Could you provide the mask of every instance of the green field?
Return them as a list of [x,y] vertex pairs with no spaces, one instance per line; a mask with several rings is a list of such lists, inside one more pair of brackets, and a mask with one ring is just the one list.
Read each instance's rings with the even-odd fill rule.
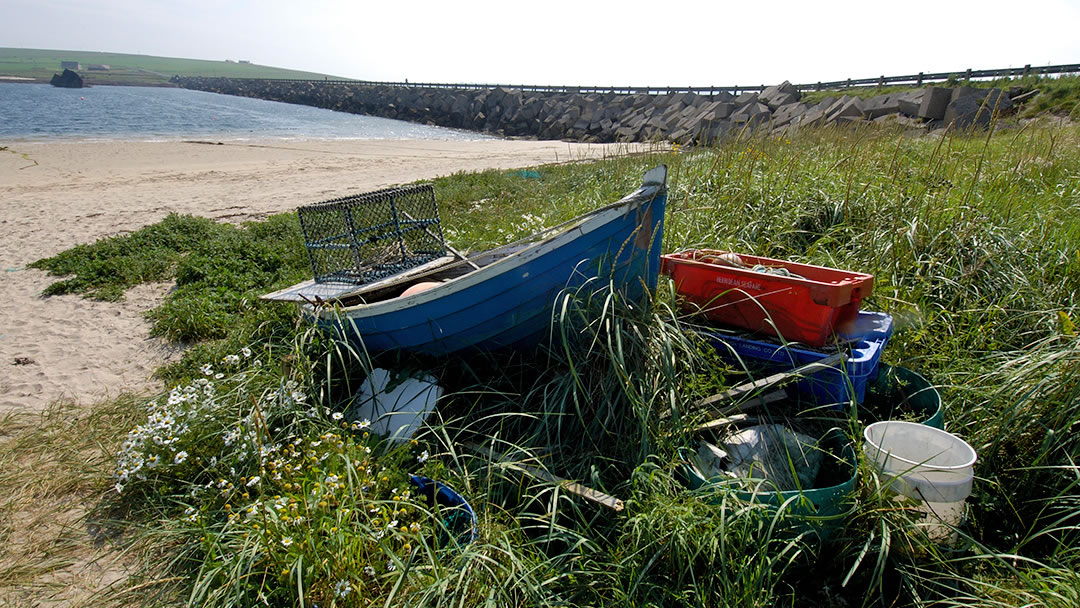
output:
[[[78,61],[81,65],[79,72],[87,84],[115,84],[149,86],[162,86],[168,84],[168,79],[175,75],[188,76],[288,79],[340,79],[340,77],[318,73],[249,64],[234,62],[173,58],[131,54],[35,49],[6,48],[0,47],[0,76],[31,78],[47,83],[53,74],[61,72],[61,61]],[[88,65],[107,65],[111,68],[106,71],[89,70]]]

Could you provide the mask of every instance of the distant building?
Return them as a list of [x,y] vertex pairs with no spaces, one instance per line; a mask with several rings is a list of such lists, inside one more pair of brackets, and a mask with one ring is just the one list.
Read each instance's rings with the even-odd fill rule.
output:
[[234,63],[236,62],[231,59],[226,59],[225,62],[228,63]]
[[106,64],[88,64],[87,70],[96,71],[107,71],[111,70],[111,66]]
[[251,63],[250,60],[239,60],[239,63],[242,64],[249,64]]
[[81,70],[80,62],[76,61],[61,61],[61,69],[69,69],[75,71]]

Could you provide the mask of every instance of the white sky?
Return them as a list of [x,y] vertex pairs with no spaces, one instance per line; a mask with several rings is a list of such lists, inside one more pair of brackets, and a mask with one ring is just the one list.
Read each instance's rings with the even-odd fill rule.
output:
[[690,86],[772,84],[785,80],[797,83],[928,72],[1015,67],[1080,62],[1080,0],[1008,0],[901,2],[822,0],[755,2],[695,2],[680,0],[601,2],[546,0],[494,2],[399,0],[0,0],[6,22],[0,28],[0,47],[101,51],[216,60],[230,59],[369,80],[525,84]]

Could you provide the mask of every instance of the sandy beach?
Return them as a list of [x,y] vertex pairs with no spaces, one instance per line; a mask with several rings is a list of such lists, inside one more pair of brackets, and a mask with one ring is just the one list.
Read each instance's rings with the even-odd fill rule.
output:
[[624,147],[539,141],[335,140],[266,140],[237,142],[98,142],[64,143],[0,142],[0,189],[3,210],[0,221],[0,375],[0,413],[37,411],[61,399],[85,405],[124,392],[149,392],[162,388],[149,377],[154,369],[176,353],[176,348],[151,338],[142,314],[162,300],[170,285],[144,285],[131,289],[121,303],[96,302],[77,296],[41,297],[42,290],[55,279],[25,265],[78,244],[129,232],[162,219],[172,211],[232,222],[258,219],[311,202],[457,172],[494,168],[503,169],[599,157],[625,151]]

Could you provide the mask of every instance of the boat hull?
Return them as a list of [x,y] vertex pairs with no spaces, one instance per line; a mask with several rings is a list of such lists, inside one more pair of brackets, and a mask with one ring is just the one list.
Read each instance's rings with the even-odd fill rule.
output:
[[320,325],[342,335],[369,352],[400,350],[436,356],[475,351],[488,351],[535,346],[550,334],[552,315],[561,292],[589,292],[612,285],[633,300],[655,290],[659,269],[666,195],[663,185],[646,185],[617,203],[583,218],[564,231],[525,248],[490,265],[417,294],[386,301],[344,308],[311,310]]

